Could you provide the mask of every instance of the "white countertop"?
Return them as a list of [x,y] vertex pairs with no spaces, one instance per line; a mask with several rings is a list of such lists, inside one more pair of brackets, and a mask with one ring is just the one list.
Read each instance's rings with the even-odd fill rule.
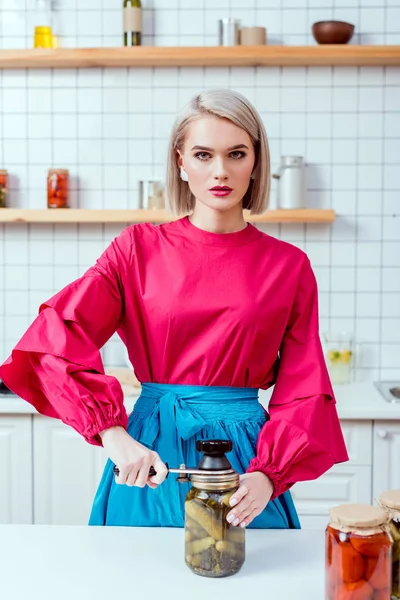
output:
[[[372,382],[362,382],[340,385],[336,385],[334,389],[339,417],[343,420],[347,419],[362,420],[400,420],[400,402],[396,403],[390,403],[385,401]],[[0,414],[35,414],[36,410],[28,403],[15,396],[4,395],[0,395]],[[137,397],[133,396],[126,396],[124,402],[129,413]],[[271,391],[260,391],[260,403],[267,405]]]
[[31,525],[0,525],[0,598],[10,600],[108,600],[142,599],[151,600],[201,600],[219,598],[230,600],[242,600],[247,597],[286,600],[321,600],[324,596],[324,532],[307,530],[247,530],[246,535],[246,561],[240,572],[233,576],[219,579],[212,579],[194,575],[184,563],[183,529],[150,528],[45,526]]

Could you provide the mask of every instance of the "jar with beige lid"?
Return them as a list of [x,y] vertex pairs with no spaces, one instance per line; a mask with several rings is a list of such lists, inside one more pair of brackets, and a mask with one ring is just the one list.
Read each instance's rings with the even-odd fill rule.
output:
[[391,600],[391,539],[387,530],[387,526],[389,519],[387,512],[383,508],[362,504],[349,504],[335,507],[330,510],[330,522],[326,529],[326,549],[325,596],[326,600]]
[[392,552],[392,587],[391,596],[392,600],[396,599],[400,599],[400,490],[390,490],[382,493],[379,499],[379,502],[382,508],[386,510],[390,518],[389,525],[389,531],[393,541]]

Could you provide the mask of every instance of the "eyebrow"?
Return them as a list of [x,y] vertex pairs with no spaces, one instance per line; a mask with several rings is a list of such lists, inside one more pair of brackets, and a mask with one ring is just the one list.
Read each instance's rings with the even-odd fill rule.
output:
[[[228,148],[228,151],[236,150],[241,148],[245,148],[248,149],[248,147],[244,144],[239,144]],[[196,145],[190,150],[196,150],[194,149],[208,151],[212,151],[213,149],[208,147]]]

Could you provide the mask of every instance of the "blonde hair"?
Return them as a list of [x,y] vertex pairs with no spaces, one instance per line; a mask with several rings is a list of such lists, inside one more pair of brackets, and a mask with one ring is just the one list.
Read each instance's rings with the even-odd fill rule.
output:
[[260,116],[255,108],[242,94],[229,89],[203,91],[193,97],[178,115],[173,126],[170,138],[168,150],[165,195],[166,201],[173,213],[178,215],[190,212],[194,209],[195,198],[190,189],[188,183],[181,179],[177,161],[177,150],[182,151],[188,126],[193,121],[205,116],[213,116],[227,119],[248,133],[253,143],[255,152],[255,165],[248,189],[243,198],[243,208],[250,209],[252,214],[259,214],[265,211],[268,206],[270,190],[270,156],[267,135]]

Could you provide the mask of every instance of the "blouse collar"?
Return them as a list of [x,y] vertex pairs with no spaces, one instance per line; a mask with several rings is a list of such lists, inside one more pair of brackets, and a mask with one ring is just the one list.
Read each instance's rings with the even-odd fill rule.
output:
[[221,246],[225,247],[232,246],[240,246],[259,239],[263,233],[250,223],[248,223],[246,228],[236,232],[226,233],[215,233],[204,230],[196,226],[189,220],[188,215],[175,221],[175,226],[187,237],[195,241],[208,245]]

